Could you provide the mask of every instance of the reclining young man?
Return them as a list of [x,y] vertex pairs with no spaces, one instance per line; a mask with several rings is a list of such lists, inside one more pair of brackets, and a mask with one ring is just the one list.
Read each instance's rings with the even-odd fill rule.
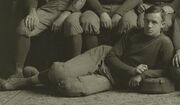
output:
[[92,49],[80,55],[73,58],[66,62],[56,62],[46,71],[38,73],[35,73],[36,69],[32,67],[25,68],[25,73],[30,77],[18,79],[13,81],[4,81],[1,83],[3,90],[12,90],[22,88],[25,86],[33,85],[42,83],[49,84],[56,87],[59,92],[67,96],[74,96],[89,95],[91,94],[109,90],[115,87],[122,86],[128,86],[134,88],[139,87],[143,79],[150,78],[164,77],[169,71],[169,66],[173,53],[173,46],[171,40],[161,32],[164,24],[164,19],[165,15],[163,10],[161,7],[153,6],[146,10],[144,19],[145,23],[143,30],[136,30],[131,32],[127,35],[126,39],[120,40],[114,47],[106,46],[100,46]]
[[17,43],[16,62],[16,73],[12,76],[10,77],[21,77],[22,75],[24,65],[30,46],[30,38],[38,35],[42,32],[46,30],[47,28],[51,28],[53,30],[51,31],[57,32],[61,30],[62,30],[62,25],[65,19],[73,12],[79,11],[84,5],[86,0],[52,0],[50,1],[46,4],[38,8],[37,9],[38,1],[39,0],[26,0],[28,7],[28,11],[27,15],[20,23],[17,28]]

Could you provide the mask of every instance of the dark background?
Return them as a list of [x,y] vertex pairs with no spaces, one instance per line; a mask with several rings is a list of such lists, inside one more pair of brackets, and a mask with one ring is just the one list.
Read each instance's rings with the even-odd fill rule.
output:
[[10,0],[1,0],[0,3],[0,75],[1,77],[9,74],[13,72],[14,66],[15,65],[14,60],[15,48],[14,50],[15,46],[14,46],[15,44],[15,36],[12,34],[14,30],[13,31],[14,24],[12,14],[12,1]]

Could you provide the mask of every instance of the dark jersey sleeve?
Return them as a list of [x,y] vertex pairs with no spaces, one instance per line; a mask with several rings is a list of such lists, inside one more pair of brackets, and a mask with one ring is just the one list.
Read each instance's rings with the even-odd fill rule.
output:
[[116,45],[115,43],[115,45],[106,57],[105,62],[106,62],[106,66],[107,65],[113,70],[121,70],[126,71],[128,74],[133,75],[137,75],[135,74],[134,73],[135,68],[127,64],[121,60],[121,58],[123,54],[124,50],[126,47],[126,41],[121,39]]
[[170,65],[173,54],[173,45],[171,41],[168,37],[164,37],[166,38],[162,38],[164,39],[160,41],[162,41],[159,54],[160,56],[158,62],[159,62],[162,64],[157,67],[159,68],[154,69],[150,69],[146,71],[141,75],[143,79],[148,78],[155,78],[164,76],[167,72],[168,74],[168,72]]

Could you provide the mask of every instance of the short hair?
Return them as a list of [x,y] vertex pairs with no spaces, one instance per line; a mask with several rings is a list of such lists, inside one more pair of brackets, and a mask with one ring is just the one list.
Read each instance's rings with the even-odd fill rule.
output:
[[164,11],[162,6],[153,6],[149,7],[146,11],[145,9],[145,16],[147,14],[156,13],[160,13],[161,15],[162,20],[165,21],[166,14],[165,11]]

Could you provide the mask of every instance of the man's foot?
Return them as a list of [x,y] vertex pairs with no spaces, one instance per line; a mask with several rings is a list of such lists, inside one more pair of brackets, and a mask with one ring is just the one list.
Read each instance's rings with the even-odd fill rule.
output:
[[24,78],[25,77],[31,77],[35,75],[38,75],[39,73],[38,69],[32,66],[26,66],[23,71]]
[[2,90],[12,90],[21,89],[27,86],[31,85],[31,80],[28,78],[10,78],[12,79],[5,80],[1,82],[1,86]]

